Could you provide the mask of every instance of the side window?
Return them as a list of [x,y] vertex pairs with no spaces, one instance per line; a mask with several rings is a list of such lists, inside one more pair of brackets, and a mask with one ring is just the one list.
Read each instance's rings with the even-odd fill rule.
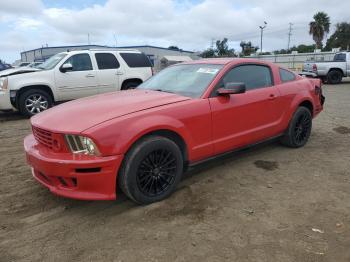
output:
[[272,79],[272,74],[268,66],[258,65],[242,65],[234,68],[225,75],[222,80],[222,85],[231,82],[238,82],[245,83],[247,90],[251,90],[266,87],[274,85]]
[[282,82],[287,82],[292,81],[296,79],[295,75],[291,72],[287,70],[281,68],[279,69],[280,77]]
[[68,59],[66,61],[64,64],[66,64],[70,63],[73,67],[71,71],[84,71],[93,70],[91,61],[90,56],[89,54],[77,54],[72,56]]
[[334,61],[343,62],[347,61],[346,60],[346,54],[344,53],[338,53],[340,54],[336,54],[334,57]]
[[120,65],[117,59],[114,54],[110,53],[96,53],[95,56],[97,63],[98,67],[100,70],[109,69],[116,69],[120,67]]
[[124,59],[128,66],[132,68],[137,67],[152,67],[152,65],[149,59],[145,54],[141,53],[120,53],[121,57]]

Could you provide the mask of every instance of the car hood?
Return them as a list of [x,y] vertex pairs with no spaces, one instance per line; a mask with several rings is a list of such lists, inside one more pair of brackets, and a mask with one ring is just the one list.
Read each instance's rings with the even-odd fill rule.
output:
[[40,69],[27,67],[23,67],[19,68],[13,68],[5,70],[1,72],[0,73],[0,77],[5,77],[7,76],[20,74],[36,72],[36,71],[40,71]]
[[31,118],[32,125],[52,132],[63,133],[70,133],[74,134],[79,133],[87,129],[106,121],[133,113],[161,106],[179,102],[191,99],[191,98],[169,93],[147,90],[135,89],[133,90],[121,91],[83,98],[56,106],[37,115]]

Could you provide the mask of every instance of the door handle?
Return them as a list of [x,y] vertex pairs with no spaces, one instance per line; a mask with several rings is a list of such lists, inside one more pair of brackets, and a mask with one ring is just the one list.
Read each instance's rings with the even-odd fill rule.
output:
[[269,100],[273,100],[276,99],[276,95],[272,94],[269,95]]
[[123,75],[123,72],[116,72],[116,75]]
[[93,74],[87,74],[86,77],[95,77],[95,75]]

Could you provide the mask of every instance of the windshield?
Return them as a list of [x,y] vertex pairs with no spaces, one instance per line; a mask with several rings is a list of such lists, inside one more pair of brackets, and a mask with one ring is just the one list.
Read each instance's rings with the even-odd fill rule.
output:
[[138,88],[174,93],[177,94],[194,98],[200,97],[223,66],[224,65],[206,64],[181,64],[179,65],[173,66],[163,70],[145,82],[141,84]]
[[37,68],[47,70],[53,69],[67,54],[63,53],[59,53],[51,57],[43,63],[41,65],[37,66]]

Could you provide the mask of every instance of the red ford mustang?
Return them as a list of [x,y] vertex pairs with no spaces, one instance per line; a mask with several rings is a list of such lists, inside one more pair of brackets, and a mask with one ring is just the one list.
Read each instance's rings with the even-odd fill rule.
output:
[[131,199],[138,203],[145,204],[161,200],[169,196],[175,189],[186,167],[200,161],[259,142],[279,137],[283,145],[296,148],[305,145],[310,135],[313,119],[323,108],[324,98],[319,80],[303,78],[274,64],[252,59],[207,59],[173,66],[162,71],[134,90],[123,91],[90,97],[62,104],[31,118],[33,134],[26,137],[24,143],[28,163],[32,166],[33,176],[42,184],[56,194],[71,198],[91,200],[108,200],[116,198],[117,186]]

